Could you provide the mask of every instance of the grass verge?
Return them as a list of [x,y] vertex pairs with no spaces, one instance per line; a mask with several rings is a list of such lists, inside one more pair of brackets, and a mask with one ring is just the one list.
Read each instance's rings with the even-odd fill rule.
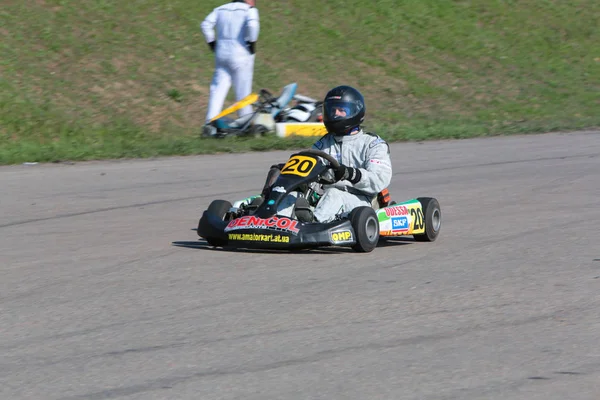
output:
[[[357,86],[367,98],[368,117],[366,126],[391,141],[452,138],[579,129],[600,126],[600,3],[594,0],[520,0],[473,0],[469,1],[431,0],[397,2],[389,0],[367,3],[356,0],[298,1],[260,3],[261,26],[254,86],[277,92],[288,82],[298,82],[300,93],[319,98],[332,86],[343,83]],[[199,2],[190,0],[113,2],[93,0],[70,2],[62,0],[6,0],[1,11],[0,110],[0,164],[73,160],[288,149],[308,146],[314,140],[269,138],[212,140],[199,138],[214,61],[197,26],[218,1]]]

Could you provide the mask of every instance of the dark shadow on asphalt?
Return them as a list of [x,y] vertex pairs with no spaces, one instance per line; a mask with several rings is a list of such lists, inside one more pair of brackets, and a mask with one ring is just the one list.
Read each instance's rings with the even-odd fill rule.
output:
[[398,246],[411,244],[417,242],[411,237],[388,237],[386,238],[380,238],[379,242],[377,247],[383,247]]
[[218,251],[242,253],[276,254],[305,253],[329,254],[344,253],[349,253],[354,252],[351,248],[335,247],[323,247],[315,249],[263,249],[247,248],[225,247],[213,247],[203,240],[196,241],[175,241],[171,243],[174,246],[195,249],[200,249],[214,251]]
[[[269,254],[298,253],[325,254],[354,253],[353,249],[346,247],[340,247],[334,246],[309,249],[261,249],[247,248],[225,247],[214,247],[210,245],[204,240],[201,239],[196,241],[176,241],[172,242],[173,246],[195,249],[199,249],[215,251],[235,252],[242,253],[260,253]],[[377,247],[386,247],[410,244],[415,242],[414,239],[402,238],[388,238],[380,240]]]

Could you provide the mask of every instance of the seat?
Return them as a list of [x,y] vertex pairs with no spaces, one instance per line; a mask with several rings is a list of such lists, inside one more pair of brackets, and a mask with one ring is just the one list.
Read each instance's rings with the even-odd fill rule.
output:
[[371,203],[373,208],[376,209],[382,208],[387,206],[390,205],[391,197],[389,190],[385,188],[375,196],[373,198]]

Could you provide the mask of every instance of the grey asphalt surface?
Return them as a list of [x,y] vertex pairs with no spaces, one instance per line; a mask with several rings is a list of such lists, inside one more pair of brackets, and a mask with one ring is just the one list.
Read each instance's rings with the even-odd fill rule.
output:
[[397,201],[420,196],[436,196],[442,207],[443,222],[440,237],[435,243],[418,243],[409,238],[385,242],[370,255],[330,249],[303,253],[235,252],[209,248],[193,231],[203,210],[213,198],[239,199],[261,188],[269,165],[287,160],[288,151],[146,160],[0,167],[0,399],[407,399],[432,400],[449,399],[598,400],[600,396],[600,131],[391,145],[395,171],[390,191]]

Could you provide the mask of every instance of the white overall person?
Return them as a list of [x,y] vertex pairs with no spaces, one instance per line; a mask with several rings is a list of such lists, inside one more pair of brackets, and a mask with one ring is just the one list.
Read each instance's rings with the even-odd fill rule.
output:
[[[329,171],[324,178],[330,182],[322,187],[323,193],[314,210],[313,220],[320,222],[328,222],[351,211],[358,206],[370,206],[373,198],[389,186],[392,176],[392,167],[389,146],[385,140],[372,133],[364,131],[360,125],[364,120],[366,108],[363,95],[355,88],[343,85],[331,89],[325,97],[323,104],[323,121],[328,133],[315,143],[311,148],[323,151],[336,159],[340,163],[340,167]],[[301,202],[308,202],[293,191],[279,205],[278,214],[291,217],[294,210]],[[280,164],[271,168],[270,175],[266,182],[265,189],[273,182],[277,174],[271,174],[284,165]]]
[[[215,54],[215,69],[210,87],[209,101],[205,121],[207,122],[222,111],[225,99],[232,83],[235,91],[235,99],[238,101],[251,94],[253,79],[256,44],[260,31],[259,14],[254,0],[238,0],[227,3],[216,8],[204,19],[200,26],[206,41],[210,48]],[[250,105],[238,110],[238,116],[242,116],[252,112],[252,106]]]

